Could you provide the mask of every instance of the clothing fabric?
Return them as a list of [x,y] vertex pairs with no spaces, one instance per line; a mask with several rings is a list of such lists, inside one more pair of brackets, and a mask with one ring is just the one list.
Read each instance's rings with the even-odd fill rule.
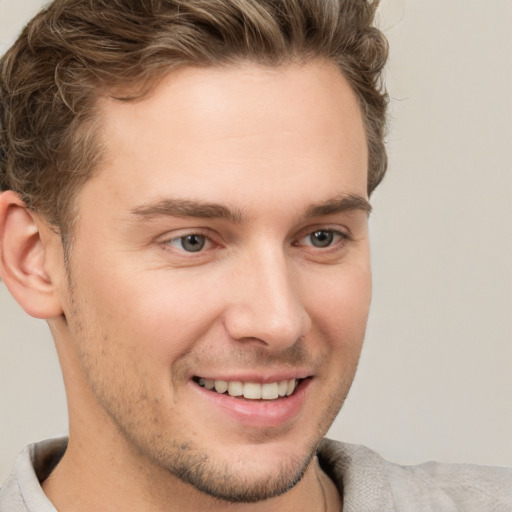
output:
[[336,484],[343,498],[343,512],[512,512],[512,469],[464,464],[447,464],[436,462],[429,462],[415,466],[403,466],[386,461],[375,452],[365,447],[324,440],[319,449],[319,459],[321,466]]
[[[343,512],[512,512],[512,469],[431,462],[416,466],[402,466],[388,462],[368,448],[325,439],[319,447],[318,454],[320,465],[335,483],[343,499]],[[0,491],[0,512],[57,512],[44,493],[40,484],[51,472],[64,453],[67,445],[67,439],[59,438],[27,446],[18,458],[14,470]]]

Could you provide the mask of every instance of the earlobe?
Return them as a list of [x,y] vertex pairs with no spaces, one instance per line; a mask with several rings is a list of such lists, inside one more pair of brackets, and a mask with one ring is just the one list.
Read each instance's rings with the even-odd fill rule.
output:
[[46,261],[48,248],[41,231],[42,221],[36,213],[30,210],[15,192],[7,191],[0,194],[0,275],[13,296],[26,312],[33,317],[47,319],[60,316],[62,312],[55,284],[46,269]]

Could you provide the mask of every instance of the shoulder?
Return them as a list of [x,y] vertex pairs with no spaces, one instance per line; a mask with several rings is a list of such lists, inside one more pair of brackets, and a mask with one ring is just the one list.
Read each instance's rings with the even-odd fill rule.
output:
[[27,447],[19,455],[15,466],[9,477],[3,484],[0,489],[0,512],[26,512],[27,510],[23,497],[22,486],[22,478],[20,478],[20,469],[30,464],[30,458],[29,447]]
[[385,460],[373,451],[365,447],[324,440],[319,449],[319,458],[322,465],[342,490],[347,510],[408,512],[415,510],[442,512],[480,512],[484,511],[503,512],[512,512],[512,469],[461,464],[447,464],[436,462],[430,462],[416,466],[405,466],[392,463]]
[[23,502],[22,496],[18,481],[13,471],[4,484],[0,488],[0,512],[24,512],[27,510]]
[[27,446],[19,455],[14,468],[4,485],[0,489],[0,512],[27,512],[31,511],[44,512],[57,512],[44,493],[39,483],[47,477],[66,449],[67,443],[67,438],[59,438],[45,441]]

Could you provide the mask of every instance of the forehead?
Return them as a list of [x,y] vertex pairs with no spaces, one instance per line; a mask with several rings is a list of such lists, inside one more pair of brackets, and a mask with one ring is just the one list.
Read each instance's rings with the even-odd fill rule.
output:
[[[319,195],[332,192],[333,180],[340,186],[337,192],[366,195],[367,152],[364,128],[357,100],[346,80],[333,64],[318,61],[272,68],[247,63],[235,66],[214,68],[183,68],[171,73],[146,97],[138,101],[126,102],[109,99],[100,103],[101,133],[106,148],[105,159],[98,177],[106,188],[127,202],[155,195],[205,199],[223,200],[223,193],[247,202],[253,198],[271,196],[276,190],[288,188],[294,183],[304,189],[303,194],[311,194],[313,183]],[[324,197],[311,197],[313,203]]]

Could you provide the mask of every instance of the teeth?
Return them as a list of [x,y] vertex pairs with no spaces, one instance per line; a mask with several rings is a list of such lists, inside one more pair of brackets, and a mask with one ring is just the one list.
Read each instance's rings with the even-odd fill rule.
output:
[[235,397],[244,395],[243,394],[243,386],[242,382],[234,381],[236,382],[229,382],[228,387],[228,393],[229,395]]
[[271,400],[273,399],[277,399],[279,395],[278,390],[278,384],[276,381],[275,383],[263,384],[261,387],[261,394],[263,399],[267,399]]
[[288,381],[286,396],[288,396],[292,394],[296,387],[296,380],[294,379],[292,379]]
[[280,397],[282,397],[286,396],[287,392],[288,385],[288,381],[282,381],[278,383],[278,393]]
[[200,386],[210,390],[214,390],[220,394],[226,393],[234,397],[238,397],[242,396],[247,399],[256,400],[262,399],[267,400],[273,400],[281,397],[290,396],[295,390],[298,384],[296,379],[285,380],[277,382],[263,384],[251,382],[231,381],[215,380],[200,378],[198,382]]
[[261,384],[255,383],[245,383],[243,387],[243,394],[244,398],[251,399],[261,399],[262,397],[262,388]]
[[216,392],[221,394],[226,392],[228,389],[228,384],[226,381],[216,380],[215,383],[215,388]]

